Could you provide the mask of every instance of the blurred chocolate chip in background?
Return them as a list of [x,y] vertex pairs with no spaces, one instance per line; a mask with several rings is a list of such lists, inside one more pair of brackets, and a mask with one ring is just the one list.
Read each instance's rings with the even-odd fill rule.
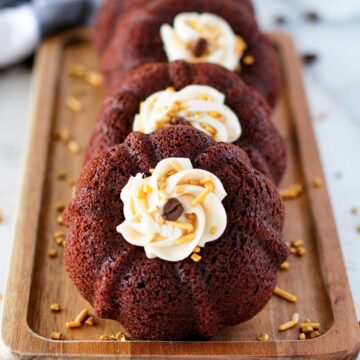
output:
[[321,20],[320,16],[317,12],[313,11],[307,11],[305,14],[305,18],[310,22],[317,22]]
[[318,55],[315,53],[314,53],[309,52],[302,54],[302,60],[304,64],[309,65],[313,64],[314,63],[318,60]]

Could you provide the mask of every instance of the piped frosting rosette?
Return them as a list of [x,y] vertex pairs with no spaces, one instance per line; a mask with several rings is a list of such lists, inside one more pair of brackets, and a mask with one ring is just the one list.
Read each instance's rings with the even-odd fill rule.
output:
[[124,206],[124,222],[117,227],[117,231],[122,234],[125,240],[133,245],[143,247],[148,258],[159,258],[169,261],[180,261],[191,255],[194,261],[198,261],[201,257],[199,253],[206,243],[213,241],[219,238],[225,230],[227,222],[227,216],[222,201],[227,195],[221,182],[214,174],[202,169],[194,169],[189,158],[168,158],[159,162],[155,169],[151,170],[152,176],[146,177],[140,173],[130,178],[127,184],[123,189],[120,196]]
[[178,91],[171,87],[163,91],[157,92],[148,97],[140,106],[140,112],[135,117],[132,130],[146,133],[150,133],[162,127],[180,123],[190,125],[205,132],[219,142],[233,142],[239,138],[241,134],[241,126],[237,116],[225,103],[225,96],[217,90],[209,86],[203,85],[190,85]]
[[236,70],[239,65],[241,57],[245,51],[246,45],[242,38],[236,35],[228,23],[223,19],[215,14],[207,13],[179,13],[174,20],[173,27],[167,24],[161,26],[160,33],[166,54],[169,61],[181,60],[185,60],[189,62],[209,62],[221,65],[232,71]]

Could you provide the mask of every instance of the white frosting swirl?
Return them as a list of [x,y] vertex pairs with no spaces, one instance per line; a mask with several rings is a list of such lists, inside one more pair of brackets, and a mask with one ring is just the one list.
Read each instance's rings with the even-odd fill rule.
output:
[[[162,25],[160,29],[160,33],[164,46],[165,51],[169,61],[181,60],[185,60],[189,62],[209,62],[221,65],[232,71],[236,70],[239,66],[241,58],[245,50],[246,45],[241,37],[236,36],[229,24],[225,20],[218,16],[210,13],[180,13],[175,18],[173,27],[167,24]],[[200,56],[194,55],[194,50],[199,39],[205,39],[207,42],[206,51]]]
[[219,142],[233,142],[239,138],[241,134],[241,128],[239,120],[237,116],[229,107],[225,105],[225,96],[215,89],[209,86],[201,85],[190,85],[177,92],[172,88],[157,92],[148,97],[140,106],[140,113],[135,116],[133,127],[133,131],[140,131],[146,133],[150,133],[164,126],[171,124],[172,119],[179,117],[189,122],[192,126],[205,132]]
[[[220,180],[213,174],[205,170],[193,168],[191,162],[188,158],[168,158],[159,162],[150,177],[145,177],[140,173],[130,178],[127,184],[123,189],[120,196],[124,206],[125,221],[117,227],[117,231],[122,234],[125,240],[136,246],[143,246],[148,258],[153,258],[157,257],[169,261],[179,261],[189,257],[197,247],[204,247],[206,243],[218,239],[226,229],[227,217],[222,201],[227,195]],[[165,220],[163,210],[164,206],[171,197],[177,199],[183,207],[183,211],[177,219],[172,221]]]

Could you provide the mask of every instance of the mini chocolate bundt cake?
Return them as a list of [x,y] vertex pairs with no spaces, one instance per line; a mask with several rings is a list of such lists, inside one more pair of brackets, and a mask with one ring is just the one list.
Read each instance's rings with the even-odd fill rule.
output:
[[[102,5],[99,10],[96,16],[93,35],[94,43],[99,53],[102,53],[109,43],[113,37],[116,25],[121,16],[125,14],[129,11],[143,6],[149,2],[149,0],[110,0],[106,0]],[[234,1],[243,4],[251,14],[255,12],[252,6],[251,0],[224,0],[227,1]],[[155,0],[150,0],[154,2]]]
[[245,152],[233,144],[217,143],[209,136],[193,127],[179,125],[161,129],[151,134],[132,132],[123,143],[104,150],[86,165],[77,184],[75,195],[64,212],[64,221],[68,228],[65,250],[65,266],[72,280],[100,317],[118,320],[134,339],[167,340],[209,338],[221,329],[250,319],[262,309],[271,297],[280,265],[286,260],[288,249],[282,238],[284,210],[279,194],[271,181],[253,168]]
[[[155,0],[126,13],[118,19],[111,40],[100,54],[100,66],[105,78],[106,87],[110,90],[114,88],[128,70],[147,63],[183,60],[190,62],[210,62],[219,64],[238,74],[249,84],[257,89],[268,101],[273,107],[279,94],[280,74],[273,46],[266,36],[259,31],[256,20],[248,1],[228,0]],[[103,32],[95,28],[95,33]]]
[[[193,125],[213,136],[218,141],[231,142],[243,148],[248,154],[254,166],[278,184],[281,179],[286,167],[286,148],[285,143],[272,123],[270,117],[270,111],[265,101],[255,90],[247,86],[237,75],[218,65],[207,63],[191,64],[181,61],[170,63],[147,64],[130,72],[119,85],[116,91],[106,98],[100,113],[85,156],[86,161],[94,156],[103,149],[122,142],[131,131],[138,130],[148,133],[162,126],[174,125],[178,123]],[[157,103],[164,105],[165,112],[156,113],[149,108],[154,102],[154,96],[162,96]],[[184,104],[176,112],[169,111],[177,104]],[[142,115],[143,125],[139,124],[139,119]],[[190,102],[191,98],[197,101]]]

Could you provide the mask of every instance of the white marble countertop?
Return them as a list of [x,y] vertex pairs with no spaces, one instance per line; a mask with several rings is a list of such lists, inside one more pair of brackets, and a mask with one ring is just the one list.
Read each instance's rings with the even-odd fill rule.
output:
[[[360,214],[351,214],[351,207],[360,207],[360,94],[360,1],[356,0],[291,0],[255,0],[260,21],[264,29],[280,29],[288,33],[293,37],[300,52],[316,52],[319,58],[315,64],[304,68],[304,79],[314,123],[315,130],[333,206],[339,234],[358,315],[360,318],[360,233],[355,230],[360,224]],[[13,235],[17,201],[24,157],[29,114],[31,69],[27,66],[22,65],[0,72],[0,209],[4,215],[4,221],[0,226],[0,292],[4,291],[9,252]],[[304,12],[315,9],[322,15],[322,21],[311,23],[305,19]],[[285,25],[275,25],[274,18],[279,15],[284,15],[287,21]]]

